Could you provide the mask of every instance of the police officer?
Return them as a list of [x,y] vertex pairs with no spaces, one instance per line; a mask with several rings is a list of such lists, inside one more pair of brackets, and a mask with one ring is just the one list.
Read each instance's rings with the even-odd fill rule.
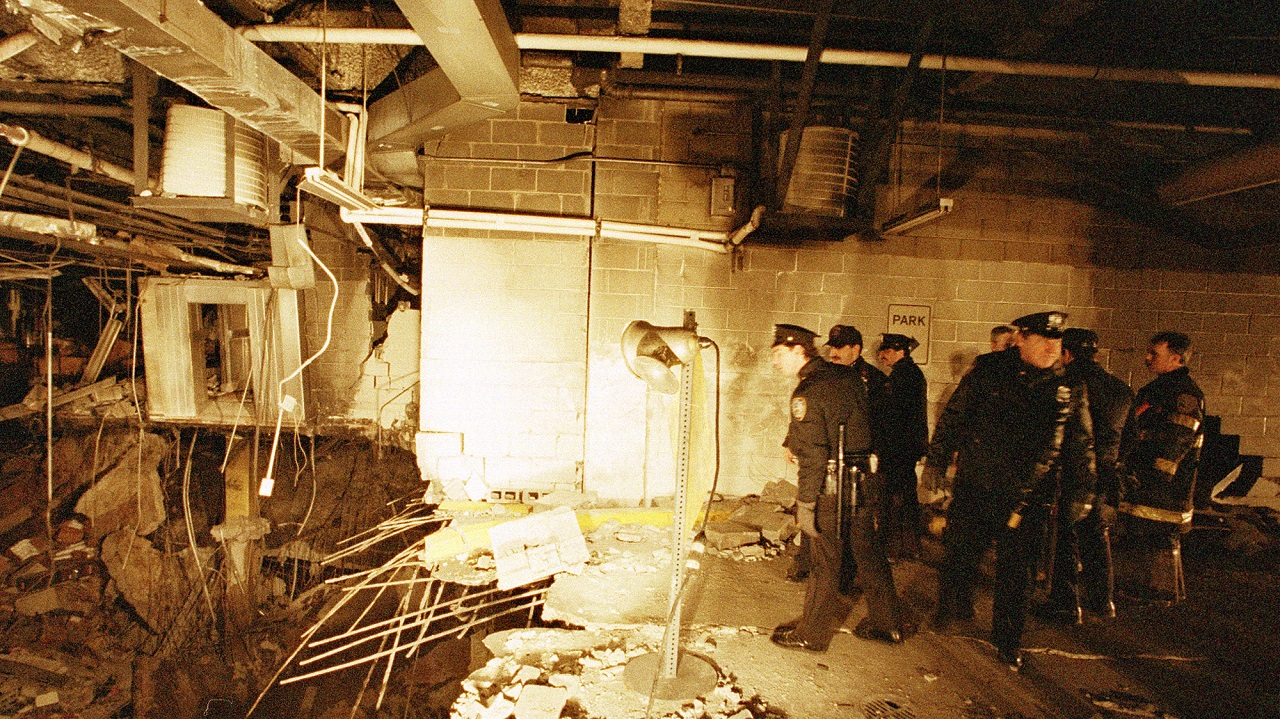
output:
[[838,324],[831,327],[826,345],[830,348],[828,358],[833,363],[851,367],[858,373],[866,386],[870,402],[871,418],[873,429],[876,422],[876,405],[882,394],[887,379],[884,373],[878,369],[863,357],[863,335],[855,326]]
[[919,558],[920,509],[917,491],[916,465],[928,450],[927,380],[910,353],[920,344],[914,338],[900,334],[883,334],[877,357],[889,372],[876,420],[880,429],[876,447],[886,491],[884,532],[891,556]]
[[992,635],[1000,660],[1016,671],[1022,664],[1021,645],[1033,569],[1041,546],[1047,513],[1042,508],[1059,492],[1058,475],[1064,479],[1061,489],[1076,521],[1087,513],[1095,480],[1091,425],[1084,386],[1067,378],[1059,360],[1066,315],[1061,312],[1040,312],[1014,320],[1016,349],[978,356],[973,369],[962,378],[937,424],[929,449],[923,478],[929,489],[944,489],[946,467],[954,455],[957,469],[943,537],[944,556],[939,573],[939,593],[935,627],[942,629],[955,621],[973,618],[973,586],[981,558],[994,538],[996,556]]
[[[866,473],[871,441],[866,390],[858,374],[846,367],[832,364],[817,357],[813,332],[795,325],[777,324],[771,353],[773,365],[786,376],[800,378],[789,404],[791,419],[784,445],[796,458],[798,469],[797,521],[812,543],[813,567],[800,619],[776,628],[771,641],[783,647],[823,651],[852,608],[852,600],[841,592],[841,547],[836,541],[838,521],[837,481],[828,481],[828,461],[838,458],[842,427],[846,460]],[[860,581],[868,602],[868,620],[859,634],[896,643],[902,640],[901,613],[889,567],[869,512],[861,512],[854,515],[847,537],[859,567]]]
[[1097,468],[1097,490],[1093,508],[1086,517],[1073,528],[1069,522],[1060,522],[1050,597],[1040,613],[1047,618],[1075,623],[1083,622],[1082,608],[1111,619],[1115,616],[1114,581],[1110,535],[1119,496],[1118,460],[1121,435],[1135,394],[1126,383],[1108,372],[1094,360],[1099,345],[1097,334],[1089,329],[1067,328],[1063,336],[1063,362],[1069,379],[1083,383],[1087,389]]
[[[1203,439],[1204,395],[1190,375],[1186,364],[1191,355],[1191,340],[1186,334],[1165,330],[1151,337],[1145,359],[1146,366],[1158,376],[1138,391],[1121,442],[1123,493],[1118,508],[1128,530],[1139,536],[1139,549],[1147,568],[1154,568],[1157,551],[1170,548],[1180,553],[1180,535],[1191,528],[1194,486]],[[1181,576],[1174,574],[1172,588],[1156,588],[1151,581],[1143,589],[1157,598],[1172,601],[1182,598]],[[1174,561],[1175,573],[1181,563]]]
[[[838,324],[831,327],[826,344],[829,349],[828,358],[831,363],[850,367],[861,377],[867,390],[873,446],[879,446],[880,430],[878,420],[878,406],[883,395],[886,379],[885,375],[863,357],[863,336],[855,326]],[[811,570],[810,541],[802,533],[798,552],[787,575],[788,580],[799,582],[807,578]],[[856,575],[856,565],[845,570]],[[846,557],[846,563],[854,564],[852,558]]]

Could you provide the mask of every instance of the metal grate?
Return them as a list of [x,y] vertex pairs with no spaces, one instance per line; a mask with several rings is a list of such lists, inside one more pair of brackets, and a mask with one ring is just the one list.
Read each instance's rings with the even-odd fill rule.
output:
[[903,699],[896,697],[886,697],[882,696],[868,699],[863,705],[863,715],[868,719],[917,719],[914,711]]

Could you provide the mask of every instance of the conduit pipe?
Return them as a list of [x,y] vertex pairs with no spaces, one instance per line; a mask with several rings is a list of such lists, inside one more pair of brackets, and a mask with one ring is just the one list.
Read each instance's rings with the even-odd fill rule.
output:
[[340,216],[347,223],[388,224],[445,229],[459,229],[516,231],[587,237],[597,235],[603,238],[683,246],[723,253],[728,252],[729,235],[724,232],[686,228],[675,228],[608,221],[596,221],[589,218],[561,217],[458,210],[397,208],[383,208],[370,211],[352,211],[341,209]]
[[0,41],[0,62],[4,62],[34,45],[39,40],[39,35],[32,31],[26,30],[7,37]]
[[[92,171],[133,187],[135,179],[134,173],[126,168],[95,157],[90,154],[50,140],[34,132],[18,126],[4,124],[0,124],[0,135],[8,139],[11,144],[66,162],[73,167]],[[153,182],[148,182],[153,190],[157,188]]]
[[[920,67],[927,70],[943,70],[955,71],[1092,80],[1099,80],[1280,90],[1280,76],[1248,73],[1110,67],[928,54],[923,56]],[[807,52],[806,47],[670,38],[518,33],[514,36],[520,50],[629,53],[707,57],[750,60],[804,62]],[[247,40],[258,42],[322,42],[322,34],[332,43],[422,45],[422,41],[412,30],[372,28],[328,28],[273,25],[261,25],[238,29]],[[836,49],[827,48],[820,57],[823,64],[892,67],[907,68],[910,53]]]
[[23,101],[0,101],[0,113],[16,115],[58,115],[78,117],[104,117],[121,119],[125,117],[127,111],[123,108],[116,106],[90,105],[62,103],[50,103]]

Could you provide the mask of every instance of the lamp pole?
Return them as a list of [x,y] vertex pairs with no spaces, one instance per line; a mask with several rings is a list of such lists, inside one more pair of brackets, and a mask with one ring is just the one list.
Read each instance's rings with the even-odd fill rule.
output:
[[672,544],[672,574],[668,617],[660,651],[637,656],[628,663],[624,675],[624,682],[635,691],[650,695],[651,699],[682,700],[700,696],[713,689],[718,678],[718,669],[706,658],[680,651],[681,602],[687,572],[686,560],[691,544],[689,536],[689,484],[694,386],[694,366],[700,346],[694,312],[686,311],[683,327],[655,327],[643,321],[632,322],[623,333],[622,347],[629,369],[659,391],[670,394],[676,387],[669,370],[680,365],[677,444],[674,459],[676,474]]
[[[676,481],[673,524],[673,568],[668,625],[664,634],[660,679],[671,680],[676,678],[678,670],[680,625],[681,621],[681,595],[685,574],[685,560],[688,550],[688,494],[693,392],[693,363],[689,362],[681,365],[679,400],[678,443],[675,460],[676,466]],[[686,316],[685,326],[696,333],[696,324],[690,311]]]

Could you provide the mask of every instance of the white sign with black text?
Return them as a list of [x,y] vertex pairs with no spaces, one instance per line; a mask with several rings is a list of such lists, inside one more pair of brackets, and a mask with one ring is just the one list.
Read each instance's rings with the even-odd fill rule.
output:
[[892,304],[888,306],[887,326],[886,333],[906,335],[915,338],[919,343],[919,347],[912,352],[912,357],[918,365],[926,365],[929,361],[929,346],[931,319],[931,307],[916,305],[896,305]]

